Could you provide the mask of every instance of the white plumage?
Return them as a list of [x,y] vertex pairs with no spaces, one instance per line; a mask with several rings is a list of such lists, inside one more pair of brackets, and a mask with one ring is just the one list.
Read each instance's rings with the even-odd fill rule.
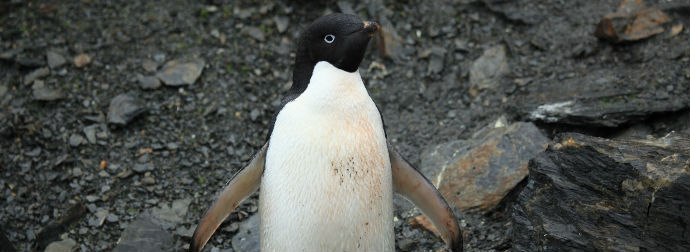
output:
[[358,70],[352,73],[341,70],[327,62],[323,61],[316,64],[307,89],[295,99],[284,106],[277,116],[268,147],[264,172],[260,187],[260,208],[261,251],[394,251],[392,183],[391,168],[383,126],[379,112],[365,89]]

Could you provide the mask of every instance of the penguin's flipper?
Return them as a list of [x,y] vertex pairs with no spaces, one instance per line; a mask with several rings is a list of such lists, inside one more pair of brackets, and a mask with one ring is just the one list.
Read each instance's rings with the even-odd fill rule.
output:
[[451,251],[463,251],[463,244],[462,236],[456,219],[451,209],[436,188],[403,157],[388,142],[388,149],[391,165],[394,190],[409,200],[422,211],[423,214],[427,216],[438,230],[442,238]]
[[266,143],[255,155],[248,165],[233,176],[211,207],[207,211],[193,234],[192,241],[189,248],[189,252],[198,252],[202,250],[204,246],[218,227],[229,214],[243,201],[258,189],[264,169],[265,160],[268,143]]

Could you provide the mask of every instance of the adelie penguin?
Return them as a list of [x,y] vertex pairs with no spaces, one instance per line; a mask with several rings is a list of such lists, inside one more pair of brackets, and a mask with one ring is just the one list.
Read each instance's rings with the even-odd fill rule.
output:
[[462,251],[462,238],[457,221],[448,205],[433,185],[396,151],[386,139],[381,115],[365,88],[358,69],[370,39],[380,28],[375,22],[364,22],[355,15],[331,14],[315,20],[300,36],[293,74],[293,83],[271,125],[267,141],[246,167],[233,176],[196,228],[189,251],[200,251],[224,219],[245,199],[259,188],[260,242],[262,251],[395,251],[393,192],[397,192],[413,202],[432,222],[451,251]]

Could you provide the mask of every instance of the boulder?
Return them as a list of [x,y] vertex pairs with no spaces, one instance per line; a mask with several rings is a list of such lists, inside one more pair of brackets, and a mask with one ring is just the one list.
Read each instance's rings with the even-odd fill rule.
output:
[[528,175],[527,166],[529,160],[545,149],[549,141],[532,123],[520,122],[507,126],[504,119],[498,121],[474,134],[473,138],[469,140],[461,140],[437,146],[425,152],[422,159],[422,172],[433,183],[448,202],[465,211],[489,211],[496,207],[507,194],[521,181]]
[[690,136],[672,133],[662,138],[615,141],[573,133],[557,135],[553,145],[533,159],[529,165],[529,179],[513,204],[511,216],[513,223],[512,239],[513,251],[690,251],[690,153]]

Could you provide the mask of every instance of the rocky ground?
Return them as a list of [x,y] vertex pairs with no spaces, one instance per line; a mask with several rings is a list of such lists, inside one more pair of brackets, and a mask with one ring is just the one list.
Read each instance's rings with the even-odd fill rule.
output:
[[[464,232],[466,251],[504,251],[513,248],[510,208],[522,187],[529,158],[547,147],[539,143],[516,154],[492,155],[492,150],[516,150],[532,139],[550,139],[560,132],[572,131],[605,138],[663,136],[672,131],[690,134],[690,1],[648,0],[645,4],[663,11],[668,19],[655,36],[627,41],[602,40],[593,34],[603,16],[616,11],[621,1],[541,1],[445,0],[430,4],[424,1],[378,1],[313,3],[308,1],[49,1],[41,2],[13,0],[0,3],[0,190],[0,240],[7,238],[0,250],[114,251],[183,251],[196,224],[221,187],[265,141],[269,123],[283,93],[289,88],[296,37],[312,20],[329,12],[349,12],[381,22],[385,33],[374,41],[360,69],[371,96],[381,109],[390,141],[440,187],[445,196],[490,195],[455,209]],[[204,251],[241,251],[256,248],[256,195],[241,205],[219,229]],[[396,198],[396,246],[401,251],[440,251],[444,244],[419,224],[418,211],[402,198]],[[501,164],[516,168],[505,181],[510,187],[481,186],[460,192],[468,182],[439,176],[433,167],[453,167],[458,161],[460,169]],[[494,178],[495,172],[481,168],[477,179]],[[487,162],[464,166],[464,162],[483,159]],[[448,202],[465,202],[462,197]]]

